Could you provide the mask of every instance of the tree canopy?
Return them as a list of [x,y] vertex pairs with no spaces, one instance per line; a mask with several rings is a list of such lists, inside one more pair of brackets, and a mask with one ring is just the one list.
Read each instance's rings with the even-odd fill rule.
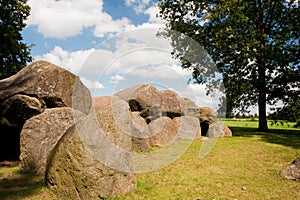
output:
[[22,40],[23,40],[21,32],[26,25],[25,21],[30,13],[30,7],[26,4],[28,0],[0,0],[0,54],[0,79],[8,77],[14,74],[24,67],[27,63],[32,61],[32,57],[30,55],[30,46],[26,45]]
[[[217,1],[201,0],[160,0],[159,4],[160,10],[159,16],[167,21],[166,31],[171,30],[178,31],[188,36],[198,42],[210,55],[216,64],[218,69],[222,73],[227,101],[227,111],[231,112],[233,108],[237,108],[243,111],[247,110],[251,105],[258,105],[259,121],[259,130],[264,131],[268,129],[267,124],[266,107],[267,103],[272,104],[279,101],[286,103],[292,100],[299,98],[300,73],[299,69],[300,63],[300,48],[299,44],[300,32],[300,13],[298,1],[294,0],[221,0]],[[203,81],[201,78],[201,72],[195,67],[194,63],[186,63],[184,57],[192,52],[188,52],[188,48],[183,48],[177,43],[174,47],[174,55],[182,60],[182,67],[194,69],[193,76],[196,82]],[[180,38],[172,38],[172,40],[180,40]]]

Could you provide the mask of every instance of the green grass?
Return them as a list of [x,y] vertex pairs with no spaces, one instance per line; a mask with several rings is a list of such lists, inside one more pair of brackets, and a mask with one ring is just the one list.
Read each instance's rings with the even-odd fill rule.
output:
[[32,199],[58,199],[52,192],[47,189],[44,183],[43,177],[36,177],[31,174],[27,173],[20,173],[18,165],[13,167],[0,167],[0,199],[11,200],[19,200],[23,199],[27,200]]
[[[300,129],[290,129],[286,128],[276,129],[270,127],[270,131],[266,133],[257,132],[254,124],[249,122],[248,126],[242,126],[231,121],[225,123],[229,124],[234,136],[230,138],[220,138],[213,149],[206,157],[201,159],[198,157],[202,142],[198,141],[193,142],[188,150],[177,160],[165,168],[149,173],[137,174],[137,188],[133,191],[125,195],[119,196],[111,199],[168,199],[193,200],[200,199],[204,200],[221,199],[237,199],[241,200],[246,199],[299,199],[300,183],[287,180],[279,176],[279,173],[292,161],[300,156]],[[12,167],[8,168],[0,168],[0,199],[58,199],[44,185],[43,180],[37,180],[28,174],[19,173],[18,167]]]
[[[258,121],[244,120],[232,120],[228,119],[230,120],[221,121],[228,126],[233,127],[244,127],[257,128],[258,126]],[[287,122],[281,123],[279,122],[275,124],[271,122],[273,121],[268,121],[268,128],[271,129],[296,129],[292,127],[297,123],[293,122]],[[298,130],[300,130],[299,128]]]
[[195,141],[181,158],[164,169],[151,173],[137,175],[138,185],[136,190],[126,195],[114,198],[112,199],[200,199],[299,199],[300,183],[286,180],[278,175],[291,161],[300,156],[300,130],[272,130],[272,132],[266,133],[255,132],[255,128],[247,128],[231,127],[236,136],[229,138],[223,138],[219,139],[215,147],[205,158],[201,159],[198,156],[200,147],[203,144],[199,141]]

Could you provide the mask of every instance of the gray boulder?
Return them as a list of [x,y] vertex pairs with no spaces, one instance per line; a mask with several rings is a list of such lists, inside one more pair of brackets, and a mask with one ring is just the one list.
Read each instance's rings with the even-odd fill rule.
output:
[[150,146],[154,146],[163,147],[172,144],[176,143],[178,138],[177,135],[177,129],[176,125],[174,121],[168,117],[162,117],[153,121],[149,124],[150,128],[151,135],[150,138]]
[[221,123],[217,122],[216,123],[210,124],[208,129],[207,136],[208,137],[214,137],[212,138],[221,137],[228,137],[232,136],[232,133],[230,129],[225,125]]
[[291,180],[300,181],[300,157],[295,160],[288,166],[282,171],[280,175],[285,178]]
[[20,148],[21,152],[20,157],[20,170],[33,173],[37,175],[44,175],[46,166],[46,162],[49,155],[52,150],[58,141],[68,128],[74,124],[76,120],[85,115],[80,112],[67,107],[47,109],[41,114],[35,116],[26,121],[23,127],[20,138]]
[[148,125],[151,121],[153,121],[163,116],[164,114],[162,108],[162,107],[163,106],[157,104],[153,105],[149,108],[147,108],[141,111],[140,114],[146,121]]
[[201,122],[205,122],[209,124],[210,124],[214,123],[218,121],[218,117],[216,113],[214,112],[212,108],[208,107],[199,107],[200,119],[199,117],[200,121],[201,124]]
[[160,91],[161,100],[161,104],[163,112],[167,114],[165,115],[169,117],[172,119],[176,117],[179,117],[183,115],[183,108],[181,105],[181,100],[177,93],[171,90],[163,90],[165,91]]
[[188,116],[184,116],[180,117],[177,117],[173,119],[176,125],[177,131],[178,139],[193,140],[200,139],[201,137],[201,130],[199,120],[200,119]]
[[20,134],[22,127],[26,120],[43,112],[46,108],[65,107],[69,107],[87,114],[90,110],[91,102],[91,98],[89,90],[84,86],[78,77],[64,69],[45,61],[37,61],[27,66],[14,75],[0,81],[0,128],[2,133],[0,139],[0,160],[10,160],[19,158],[20,151],[19,146]]
[[97,96],[99,97],[94,97],[93,99],[93,103],[92,105],[93,109],[98,110],[108,105],[112,105],[111,104],[113,100],[111,96]]
[[160,105],[161,103],[161,99],[159,91],[154,87],[152,85],[146,84],[140,84],[142,85],[137,85],[123,90],[116,93],[115,95],[128,102],[132,111],[141,111],[145,109],[148,109],[154,105]]
[[149,141],[150,131],[149,127],[144,118],[141,117],[139,112],[133,112],[131,113],[133,125],[131,134],[132,136],[132,151],[138,151],[149,152],[150,150],[150,146]]
[[122,149],[125,145],[131,147],[131,140],[125,143],[128,140],[115,140],[115,136],[109,138],[100,127],[98,121],[103,115],[99,113],[92,113],[83,118],[73,126],[69,128],[52,151],[47,162],[46,176],[46,183],[49,188],[59,196],[64,199],[104,199],[108,197],[112,197],[117,195],[121,195],[133,190],[136,186],[136,180],[132,170],[130,154]]
[[98,120],[99,126],[103,131],[103,132],[110,141],[119,148],[129,152],[132,148],[131,144],[132,128],[132,121],[131,114],[129,110],[129,106],[128,103],[123,100],[115,100],[117,101],[112,101],[112,103],[106,106],[105,106],[97,111],[96,114]]
[[25,95],[21,94],[16,94],[4,100],[1,105],[3,109],[1,111],[2,120],[7,122],[8,124],[6,125],[15,126],[22,126],[26,120],[32,117],[41,113],[45,110],[46,106],[45,102],[43,100],[39,100],[38,98]]
[[184,116],[188,116],[198,118],[200,121],[200,115],[199,108],[197,107],[187,107],[189,108],[185,108],[184,115]]
[[20,94],[25,95],[30,97],[34,97],[45,103],[47,108],[60,107],[71,107],[84,113],[88,113],[90,109],[91,103],[91,98],[89,90],[83,85],[79,78],[70,72],[64,69],[45,61],[38,61],[31,64],[24,68],[16,74],[0,81],[0,101],[1,105],[7,99],[15,95]]
[[188,108],[193,108],[197,107],[195,103],[195,101],[194,103],[191,99],[184,97],[180,97],[181,109],[182,107],[183,115],[186,116],[191,116],[186,112],[188,112]]

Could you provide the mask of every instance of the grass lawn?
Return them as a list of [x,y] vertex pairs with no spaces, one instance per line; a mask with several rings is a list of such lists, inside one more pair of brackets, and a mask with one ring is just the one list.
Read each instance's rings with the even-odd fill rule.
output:
[[[267,133],[256,132],[254,128],[249,124],[245,126],[236,125],[231,122],[224,122],[230,126],[234,136],[230,138],[220,138],[210,153],[204,158],[200,159],[198,156],[202,141],[197,141],[193,142],[188,150],[177,160],[170,165],[160,170],[154,172],[141,174],[137,174],[137,186],[136,190],[125,195],[113,198],[114,199],[181,199],[193,200],[232,199],[300,199],[300,182],[286,180],[278,175],[292,161],[300,156],[300,129],[272,129]],[[18,173],[18,167],[0,167],[0,199],[58,199],[55,195],[48,190],[44,185],[43,180],[35,178],[27,174]]]

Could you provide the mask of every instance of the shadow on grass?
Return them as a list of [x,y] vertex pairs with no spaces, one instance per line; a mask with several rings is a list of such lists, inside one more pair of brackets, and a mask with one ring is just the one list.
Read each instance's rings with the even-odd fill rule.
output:
[[247,137],[260,136],[263,141],[270,143],[278,144],[297,149],[300,149],[300,130],[294,129],[296,130],[290,129],[271,129],[267,132],[259,132],[258,133],[257,128],[239,127],[229,127],[232,131],[234,136],[245,137]]
[[6,167],[0,169],[0,200],[11,199],[22,199],[30,197],[39,193],[44,186],[44,181],[43,177],[37,177],[31,174],[27,173],[23,173],[18,170],[19,169]]

